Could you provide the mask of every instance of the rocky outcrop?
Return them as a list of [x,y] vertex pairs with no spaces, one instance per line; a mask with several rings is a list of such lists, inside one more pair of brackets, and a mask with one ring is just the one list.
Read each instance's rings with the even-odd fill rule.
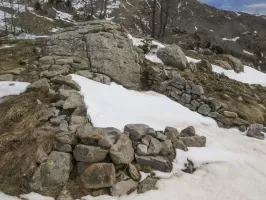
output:
[[140,87],[141,66],[140,66],[143,61],[143,53],[133,46],[132,42],[128,37],[127,31],[121,27],[121,26],[110,21],[93,21],[91,22],[83,23],[67,29],[50,37],[47,41],[47,45],[45,51],[49,56],[40,59],[40,65],[55,65],[53,64],[61,65],[68,65],[76,71],[87,70],[97,74],[102,74],[103,77],[98,77],[104,82],[111,82],[104,77],[106,75],[116,82],[128,88],[132,88],[136,89]]
[[186,57],[184,53],[180,47],[174,44],[175,45],[171,45],[164,48],[159,49],[157,53],[158,58],[160,58],[163,62],[166,65],[174,67],[183,70],[187,68],[188,62]]

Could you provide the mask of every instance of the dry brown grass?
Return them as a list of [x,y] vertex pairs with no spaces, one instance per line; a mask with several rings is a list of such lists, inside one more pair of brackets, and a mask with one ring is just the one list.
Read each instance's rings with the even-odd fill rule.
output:
[[[0,104],[0,161],[0,190],[8,194],[15,195],[28,192],[28,183],[37,166],[34,157],[39,146],[48,147],[53,140],[47,133],[46,135],[37,137],[34,131],[40,124],[38,119],[42,112],[48,107],[49,99],[44,96],[46,95],[38,92],[23,93],[19,96],[14,96]],[[44,103],[40,105],[35,102],[37,98],[41,100]]]
[[[203,86],[207,96],[214,97],[225,105],[227,110],[237,113],[239,117],[240,117],[252,123],[261,123],[266,124],[266,109],[262,106],[266,106],[266,88],[258,85],[252,85],[252,87],[247,84],[244,84],[228,78],[215,75],[214,73],[206,73],[198,72],[192,73],[182,72],[183,76]],[[243,101],[237,100],[240,95],[243,99]]]
[[30,63],[36,60],[38,60],[39,56],[34,53],[34,47],[42,47],[43,43],[43,39],[40,39],[36,40],[0,40],[0,45],[3,44],[12,44],[17,46],[10,48],[0,49],[0,74],[5,71],[14,69],[19,68],[23,68],[27,69],[24,71],[19,75],[15,75],[15,80],[31,82],[35,81],[37,78],[37,76],[30,76],[29,74],[33,69],[29,66],[24,65],[20,65],[20,61],[25,59],[29,59]]

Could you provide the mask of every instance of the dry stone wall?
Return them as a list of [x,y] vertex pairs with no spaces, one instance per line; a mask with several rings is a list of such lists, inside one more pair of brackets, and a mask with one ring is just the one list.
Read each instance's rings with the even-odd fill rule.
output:
[[[220,102],[215,99],[211,97],[207,97],[207,95],[201,85],[194,84],[194,83],[183,78],[175,68],[160,65],[152,66],[152,65],[147,67],[146,71],[148,82],[149,88],[153,90],[166,95],[175,101],[179,103],[193,111],[197,112],[202,115],[210,117],[217,121],[218,126],[226,128],[237,127],[242,131],[245,131],[249,125],[249,122],[238,117],[236,113],[225,110]],[[204,65],[204,63],[199,63],[199,65]]]

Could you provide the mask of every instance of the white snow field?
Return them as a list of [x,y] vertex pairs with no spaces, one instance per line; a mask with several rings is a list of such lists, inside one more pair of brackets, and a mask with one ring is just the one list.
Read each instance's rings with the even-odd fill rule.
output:
[[244,65],[244,72],[238,73],[237,73],[232,70],[226,70],[216,65],[212,65],[212,71],[220,74],[222,73],[226,76],[231,79],[236,80],[243,83],[254,84],[259,84],[263,86],[266,86],[266,74],[251,67],[247,66]]
[[[230,130],[218,128],[214,120],[202,116],[186,108],[164,96],[153,92],[140,92],[128,90],[119,85],[112,83],[110,86],[99,83],[93,81],[77,75],[72,75],[73,80],[77,82],[81,87],[81,92],[84,96],[85,102],[88,108],[88,113],[94,125],[98,127],[106,127],[111,126],[122,130],[124,126],[129,123],[144,123],[158,130],[162,130],[167,126],[173,126],[180,130],[192,124],[196,129],[197,134],[207,136],[207,146],[204,148],[189,148],[188,153],[178,150],[173,172],[169,174],[161,173],[157,172],[158,176],[166,178],[158,182],[158,190],[140,194],[134,193],[128,196],[124,196],[119,198],[109,197],[108,196],[95,198],[89,196],[81,198],[85,200],[98,199],[108,199],[113,200],[117,199],[126,200],[145,200],[150,199],[157,200],[169,200],[182,199],[199,200],[197,199],[211,200],[215,199],[220,200],[245,200],[252,199],[261,200],[265,199],[266,193],[266,140],[262,141],[247,137],[243,135],[236,129],[230,129]],[[198,169],[193,175],[185,174],[181,170],[188,158],[193,161]]]
[[0,81],[0,98],[4,97],[5,96],[14,95],[18,95],[26,90],[26,88],[29,84],[30,83],[23,82],[7,81]]

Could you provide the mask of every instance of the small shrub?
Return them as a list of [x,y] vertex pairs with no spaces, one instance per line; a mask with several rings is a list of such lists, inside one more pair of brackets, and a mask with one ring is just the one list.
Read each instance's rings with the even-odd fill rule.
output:
[[36,1],[34,5],[34,8],[36,11],[41,10],[41,3],[38,1]]

